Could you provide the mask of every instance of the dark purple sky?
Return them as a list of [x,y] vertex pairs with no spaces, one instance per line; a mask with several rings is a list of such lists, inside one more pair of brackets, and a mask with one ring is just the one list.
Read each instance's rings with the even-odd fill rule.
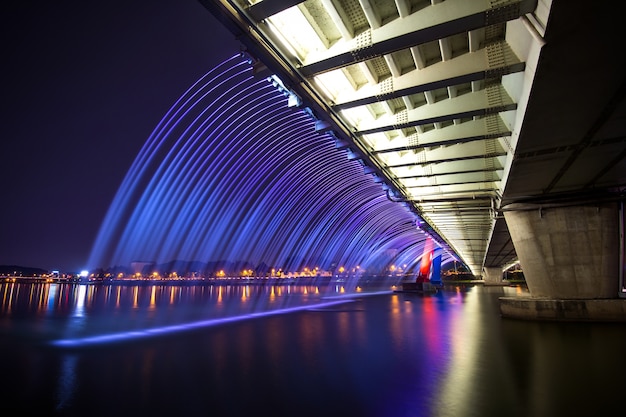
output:
[[231,34],[196,0],[112,0],[104,2],[64,1],[55,2],[33,1],[18,1],[2,11],[3,66],[0,135],[0,173],[0,265],[16,265],[75,271],[80,270],[86,261],[101,222],[126,172],[144,142],[165,113],[184,90],[216,64],[238,52],[239,45]]

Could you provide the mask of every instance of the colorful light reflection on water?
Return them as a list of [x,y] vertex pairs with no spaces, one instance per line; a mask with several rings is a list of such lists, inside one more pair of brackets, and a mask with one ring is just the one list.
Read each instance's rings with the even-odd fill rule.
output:
[[[117,286],[1,283],[0,288],[0,348],[3,376],[0,380],[0,398],[6,415],[199,415],[348,416],[371,417],[390,416],[519,417],[566,415],[571,416],[612,415],[623,393],[623,376],[626,371],[626,333],[623,325],[591,323],[545,323],[505,320],[498,316],[498,297],[520,292],[520,288],[469,286],[447,287],[437,294],[426,296],[403,293],[350,295],[332,287],[336,298],[326,298],[312,286],[213,286]],[[212,309],[249,311],[262,300],[271,305],[288,307],[293,298],[300,306],[306,298],[312,308],[213,326],[159,338],[135,339],[122,343],[52,347],[47,342],[108,334],[193,322]],[[342,304],[318,304],[350,299]]]
[[[27,332],[49,338],[53,336],[52,345],[63,347],[73,347],[157,336],[244,320],[313,309],[321,309],[353,301],[345,290],[345,283],[328,283],[324,285],[284,284],[279,282],[245,283],[237,282],[200,285],[194,284],[184,285],[143,283],[137,284],[120,282],[112,284],[25,283],[9,282],[0,284],[0,315],[6,323],[11,323],[13,319],[23,317],[34,317]],[[390,290],[363,292],[358,287],[357,292],[364,296],[392,292]],[[59,322],[65,323],[61,328]]]

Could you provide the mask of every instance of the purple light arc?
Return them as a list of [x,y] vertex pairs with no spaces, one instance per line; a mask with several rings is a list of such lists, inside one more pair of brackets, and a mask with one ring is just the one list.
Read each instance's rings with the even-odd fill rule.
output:
[[152,133],[129,170],[108,211],[93,246],[88,264],[89,268],[125,265],[138,260],[162,263],[174,260],[215,261],[219,260],[242,261],[294,270],[307,266],[326,269],[333,265],[369,269],[382,263],[397,262],[413,265],[419,261],[427,235],[415,227],[415,216],[406,206],[390,201],[372,177],[364,173],[360,162],[347,159],[344,151],[336,150],[333,136],[315,131],[315,121],[301,109],[287,106],[287,97],[266,80],[255,79],[250,66],[243,57],[235,56],[210,71],[180,97]]

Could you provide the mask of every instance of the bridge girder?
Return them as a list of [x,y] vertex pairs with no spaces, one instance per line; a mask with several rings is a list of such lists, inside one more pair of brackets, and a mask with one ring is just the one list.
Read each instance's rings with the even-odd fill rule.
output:
[[[481,275],[483,266],[506,265],[515,260],[516,255],[498,212],[513,160],[543,41],[551,3],[532,0],[409,0],[370,1],[366,0],[249,1],[245,0],[200,0],[212,13],[219,16],[261,63],[258,67],[277,74],[338,137],[338,148],[350,148],[352,157],[361,159],[372,173],[384,179],[398,200],[409,202],[438,235],[476,275]],[[488,250],[498,253],[497,257],[487,257]]]

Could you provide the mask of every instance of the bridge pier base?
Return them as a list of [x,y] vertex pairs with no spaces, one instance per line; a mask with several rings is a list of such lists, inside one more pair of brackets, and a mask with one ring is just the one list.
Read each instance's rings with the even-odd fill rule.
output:
[[503,316],[528,319],[593,321],[626,321],[626,300],[620,298],[619,268],[620,262],[620,212],[618,203],[610,202],[599,203],[592,205],[568,206],[528,209],[514,206],[504,214],[530,293],[530,297],[501,297],[500,309]]
[[484,285],[504,285],[503,276],[503,272],[501,268],[497,267],[483,267],[483,275]]

